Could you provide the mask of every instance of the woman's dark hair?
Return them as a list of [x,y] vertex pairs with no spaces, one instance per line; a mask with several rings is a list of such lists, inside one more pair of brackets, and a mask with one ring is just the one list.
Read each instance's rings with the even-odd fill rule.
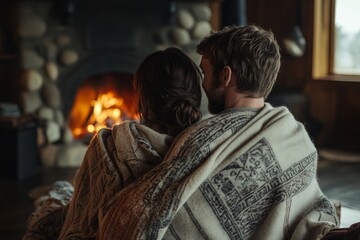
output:
[[171,47],[164,50],[156,51],[145,58],[140,65],[135,74],[135,87],[139,95],[139,101],[138,108],[140,115],[140,121],[150,127],[157,128],[158,131],[174,136],[178,134],[186,128],[200,120],[201,116],[200,108],[201,98],[201,75],[198,68],[188,55],[178,48]]

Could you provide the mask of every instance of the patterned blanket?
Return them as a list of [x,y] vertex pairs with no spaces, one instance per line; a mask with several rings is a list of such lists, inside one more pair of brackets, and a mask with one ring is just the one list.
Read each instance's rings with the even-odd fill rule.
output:
[[338,225],[335,209],[321,191],[316,180],[317,153],[302,124],[296,122],[286,108],[274,108],[267,104],[259,111],[248,109],[238,109],[228,110],[219,115],[204,120],[183,132],[169,149],[173,139],[167,135],[161,134],[135,122],[125,122],[111,129],[103,129],[92,139],[83,162],[75,178],[75,192],[69,184],[62,183],[40,203],[30,219],[27,232],[23,239],[294,239],[319,239],[331,229]]
[[316,180],[317,152],[302,124],[298,123],[285,107],[274,108],[267,104],[259,112],[249,109],[232,109],[207,119],[189,128],[179,136],[162,162],[117,193],[101,212],[99,222],[100,229],[98,235],[100,239],[293,239],[320,239],[332,228],[338,225],[338,220],[333,206],[321,191]]

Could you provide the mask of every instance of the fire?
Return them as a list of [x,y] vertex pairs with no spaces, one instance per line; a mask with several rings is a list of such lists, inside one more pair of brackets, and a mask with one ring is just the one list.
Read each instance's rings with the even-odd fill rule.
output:
[[98,97],[97,100],[92,101],[91,105],[93,108],[93,112],[88,122],[89,123],[86,128],[88,132],[92,133],[96,131],[96,132],[105,127],[110,127],[117,122],[121,122],[121,115],[122,113],[120,109],[123,105],[124,101],[122,98],[115,98],[112,93],[106,93],[108,94],[103,94]]
[[114,96],[114,94],[110,92],[111,93],[104,93],[99,95],[96,100],[91,101],[92,112],[87,121],[87,126],[84,128],[76,128],[73,132],[76,137],[84,135],[84,131],[90,134],[94,134],[102,128],[110,128],[113,124],[121,122],[128,119],[139,119],[139,115],[135,114],[131,115],[126,109],[123,98]]
[[77,90],[73,105],[69,116],[68,123],[73,134],[74,138],[87,141],[98,131],[103,127],[111,128],[113,124],[119,123],[125,120],[130,120],[139,119],[138,108],[137,110],[138,97],[132,85],[133,76],[132,74],[120,73],[106,73],[104,74],[94,75],[84,80]]

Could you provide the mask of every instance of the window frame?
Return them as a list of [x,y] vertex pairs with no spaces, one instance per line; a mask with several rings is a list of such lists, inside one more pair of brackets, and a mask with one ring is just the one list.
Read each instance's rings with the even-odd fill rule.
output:
[[335,36],[335,8],[336,0],[314,0],[314,11],[313,40],[313,61],[312,78],[315,80],[345,81],[356,82],[360,82],[360,75],[342,74],[338,74],[333,72],[334,66],[334,58]]

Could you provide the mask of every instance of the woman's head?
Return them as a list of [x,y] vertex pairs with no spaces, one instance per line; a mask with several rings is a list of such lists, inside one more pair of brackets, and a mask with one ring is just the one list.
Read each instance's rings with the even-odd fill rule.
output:
[[201,116],[200,108],[201,96],[201,92],[200,83],[201,75],[197,66],[186,54],[179,49],[171,47],[165,50],[156,51],[145,58],[135,73],[135,87],[139,95],[139,110],[141,122],[159,131],[170,135],[175,136],[187,127],[200,120]]

